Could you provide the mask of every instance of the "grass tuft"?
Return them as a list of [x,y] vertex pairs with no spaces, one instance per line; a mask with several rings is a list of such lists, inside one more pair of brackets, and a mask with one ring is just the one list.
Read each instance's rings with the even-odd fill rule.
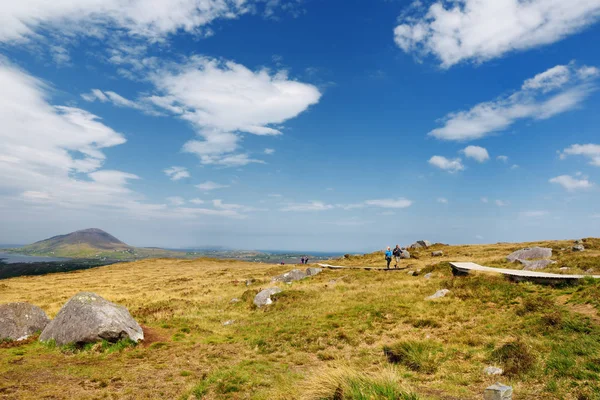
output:
[[392,345],[384,347],[384,352],[389,362],[396,364],[401,364],[414,371],[430,374],[436,372],[440,362],[440,356],[442,352],[442,346],[438,343],[431,341],[406,341],[396,343]]
[[532,371],[536,363],[536,358],[531,349],[531,348],[520,339],[506,343],[492,352],[492,357],[494,361],[500,362],[503,366],[505,374],[513,377],[527,374]]

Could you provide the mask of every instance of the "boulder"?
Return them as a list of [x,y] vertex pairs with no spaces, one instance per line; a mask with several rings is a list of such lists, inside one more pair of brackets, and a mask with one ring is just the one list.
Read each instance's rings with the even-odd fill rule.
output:
[[300,280],[306,278],[306,273],[300,270],[296,269],[295,269],[273,278],[272,277],[272,282],[286,282],[286,283],[295,281]]
[[575,239],[574,244],[578,245],[576,244],[583,244],[583,240],[579,239],[577,240],[576,241]]
[[534,260],[536,261],[520,260],[521,259],[517,260],[524,266],[523,270],[536,270],[545,268],[549,265],[554,264],[557,262],[550,260],[546,259]]
[[249,286],[255,283],[256,281],[255,279],[251,278],[252,279],[248,279],[245,281],[245,285],[248,286]]
[[258,293],[255,297],[253,302],[259,308],[263,306],[272,304],[273,302],[271,298],[272,295],[282,292],[281,288],[276,287],[272,287],[272,288],[265,289]]
[[512,400],[512,396],[513,390],[511,386],[508,386],[501,383],[497,383],[485,389],[484,394],[484,400]]
[[552,257],[552,248],[533,247],[531,248],[526,248],[516,251],[512,253],[505,258],[509,261],[512,262],[519,260],[542,259],[548,259]]
[[321,268],[320,268],[311,267],[307,268],[305,272],[306,276],[312,276],[317,275],[323,271]]
[[411,257],[410,252],[409,252],[406,250],[402,250],[400,257],[402,259],[410,259]]
[[443,256],[443,251],[433,251],[432,254],[433,257],[439,257]]
[[428,274],[424,275],[424,278],[427,279],[431,279],[433,275],[432,273],[426,273]]
[[63,306],[54,319],[46,327],[40,336],[40,341],[54,340],[57,345],[65,345],[70,343],[83,344],[105,340],[113,342],[128,338],[135,342],[145,339],[142,328],[132,317],[126,308],[108,301],[95,293],[83,292],[74,296]]
[[430,242],[426,240],[420,240],[416,242],[420,245],[421,245],[421,247],[427,248],[431,246],[432,246],[431,242]]
[[439,290],[434,294],[430,296],[426,297],[426,300],[432,300],[444,297],[451,291],[447,289],[442,289],[440,290]]
[[0,340],[5,339],[16,341],[24,340],[37,332],[41,332],[46,327],[50,320],[42,309],[34,305],[23,302],[17,302],[0,305]]
[[504,369],[492,366],[487,366],[489,367],[484,368],[483,372],[487,375],[502,375],[504,371],[502,370]]
[[585,250],[585,248],[582,244],[578,244],[574,246],[573,245],[572,250],[574,252],[580,252]]

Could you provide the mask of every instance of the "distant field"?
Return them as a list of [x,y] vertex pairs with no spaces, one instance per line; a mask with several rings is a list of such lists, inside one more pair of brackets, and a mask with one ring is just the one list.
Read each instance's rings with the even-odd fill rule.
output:
[[[481,399],[484,388],[497,381],[514,386],[514,399],[587,400],[600,399],[600,284],[587,279],[578,285],[555,287],[512,283],[499,276],[480,275],[453,278],[448,261],[473,261],[484,265],[510,267],[503,257],[526,244],[499,244],[478,246],[434,246],[445,253],[444,257],[432,258],[429,249],[412,253],[419,259],[403,260],[402,271],[327,270],[319,275],[289,285],[279,284],[284,290],[270,307],[256,310],[250,302],[257,291],[270,285],[271,278],[294,267],[234,261],[157,259],[118,264],[77,272],[8,279],[0,282],[0,302],[27,301],[42,307],[52,318],[70,297],[79,291],[92,291],[127,307],[146,330],[147,342],[134,347],[53,348],[33,341],[16,346],[12,343],[0,344],[0,398],[11,399],[111,399],[304,399],[308,400],[409,399],[452,400]],[[593,269],[600,273],[600,239],[588,239],[585,253],[571,253],[572,241],[535,243],[552,247],[559,263],[548,270],[562,272],[559,268],[567,265],[569,274]],[[331,260],[332,265],[385,266],[382,253]],[[484,376],[482,368],[492,365],[505,368],[505,376]],[[438,301],[425,301],[425,297],[444,287],[452,292]],[[420,276],[409,276],[405,271],[422,269]],[[248,287],[246,279],[257,280]],[[432,271],[431,280],[422,276]],[[224,327],[225,320],[236,322]]]

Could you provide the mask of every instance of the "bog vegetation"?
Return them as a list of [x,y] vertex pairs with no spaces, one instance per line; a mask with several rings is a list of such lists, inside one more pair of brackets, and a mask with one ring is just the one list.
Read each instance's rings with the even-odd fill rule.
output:
[[[109,300],[124,305],[145,329],[146,342],[136,345],[128,342],[59,347],[30,340],[25,343],[0,342],[0,398],[155,399],[301,399],[312,400],[405,399],[481,399],[484,388],[499,380],[514,387],[515,399],[560,399],[571,400],[600,399],[600,293],[600,282],[586,279],[577,285],[552,287],[528,283],[514,283],[492,274],[453,278],[448,261],[473,261],[488,266],[517,267],[504,261],[506,254],[530,244],[500,244],[483,246],[442,246],[414,252],[415,259],[403,260],[401,271],[330,270],[290,285],[279,284],[284,291],[274,296],[274,304],[258,309],[251,303],[257,291],[270,285],[271,278],[294,267],[207,259],[189,260],[158,259],[119,264],[69,273],[0,280],[0,302],[25,301],[38,305],[53,317],[67,300],[79,291],[93,291]],[[553,248],[557,262],[546,270],[557,272],[579,273],[591,269],[600,274],[600,240],[588,239],[585,253],[571,252],[572,242],[545,242],[536,244]],[[330,264],[360,266],[384,266],[382,253],[334,260]],[[451,291],[446,297],[431,302],[424,299],[443,287]],[[505,371],[501,377],[484,375],[484,367],[499,366]],[[429,253],[441,249],[445,256],[433,258]],[[410,276],[405,272],[421,269],[419,276]],[[432,279],[424,279],[424,273],[432,272]]]

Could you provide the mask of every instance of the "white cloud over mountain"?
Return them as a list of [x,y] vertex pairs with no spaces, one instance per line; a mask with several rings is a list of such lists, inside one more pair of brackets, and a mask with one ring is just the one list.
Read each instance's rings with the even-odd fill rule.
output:
[[600,16],[600,0],[528,0],[457,0],[448,2],[436,1],[428,8],[419,7],[417,13],[407,13],[402,16],[401,23],[394,29],[394,38],[397,45],[406,52],[421,55],[433,55],[439,59],[443,68],[448,68],[463,61],[483,62],[513,51],[520,51],[554,43],[585,28],[598,20]]
[[590,94],[594,88],[594,80],[600,76],[600,70],[594,67],[578,67],[572,63],[554,67],[524,82],[521,89],[510,95],[488,102],[478,104],[468,110],[450,113],[444,119],[444,125],[429,132],[429,135],[444,140],[462,141],[475,140],[506,129],[519,120],[543,120],[572,109],[580,105]]

